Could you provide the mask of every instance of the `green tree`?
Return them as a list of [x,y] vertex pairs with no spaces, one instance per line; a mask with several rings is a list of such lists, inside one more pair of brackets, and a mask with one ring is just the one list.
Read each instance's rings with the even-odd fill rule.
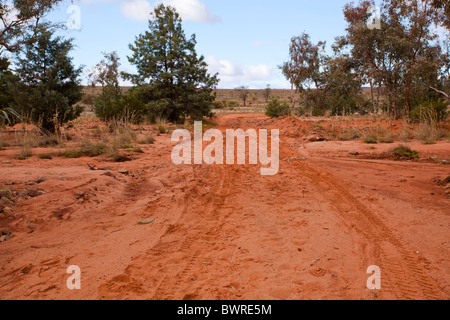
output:
[[323,102],[327,109],[331,111],[331,114],[336,115],[348,114],[357,111],[361,113],[366,113],[370,110],[367,102],[363,97],[361,89],[365,82],[363,66],[348,53],[343,50],[344,48],[339,37],[333,46],[334,56],[324,56],[321,62],[322,75],[320,78],[320,86],[323,90],[320,94],[324,96]]
[[129,46],[133,54],[128,59],[130,63],[136,66],[138,74],[124,74],[125,79],[131,80],[136,86],[143,86],[145,100],[143,101],[147,106],[147,112],[150,118],[162,117],[174,122],[182,121],[188,116],[198,119],[211,114],[211,109],[215,98],[213,92],[218,83],[217,75],[209,75],[203,56],[198,56],[195,50],[196,39],[194,34],[188,40],[183,30],[181,18],[174,8],[160,4],[155,9],[152,18],[149,22],[149,31],[138,36],[133,44]]
[[104,120],[109,120],[114,117],[119,115],[123,110],[121,110],[121,104],[117,102],[121,97],[121,90],[119,86],[120,75],[119,73],[120,59],[115,51],[110,53],[103,53],[104,57],[99,64],[96,65],[91,71],[89,75],[90,82],[92,86],[100,84],[102,89],[100,94],[94,100],[94,110],[97,116]]
[[11,92],[10,87],[13,82],[17,81],[17,77],[15,77],[9,68],[10,64],[7,58],[0,58],[0,126],[4,123],[13,124],[13,120],[21,119],[15,110],[11,108],[14,98]]
[[0,0],[0,47],[12,52],[18,49],[18,48],[26,43],[27,39],[26,39],[30,34],[34,35],[43,27],[49,28],[57,25],[44,20],[47,14],[55,8],[63,0]]
[[290,115],[290,108],[287,102],[285,102],[281,103],[278,99],[279,98],[273,98],[268,104],[265,109],[265,114],[270,117],[272,118],[276,118]]
[[75,68],[69,55],[73,47],[72,40],[65,40],[60,37],[54,37],[50,30],[40,29],[33,40],[28,41],[24,46],[22,51],[16,54],[16,74],[20,81],[11,88],[14,98],[15,109],[31,116],[32,120],[46,130],[53,131],[60,125],[77,117],[82,112],[80,107],[75,108],[74,105],[82,99],[82,88],[79,78],[82,72],[82,67]]

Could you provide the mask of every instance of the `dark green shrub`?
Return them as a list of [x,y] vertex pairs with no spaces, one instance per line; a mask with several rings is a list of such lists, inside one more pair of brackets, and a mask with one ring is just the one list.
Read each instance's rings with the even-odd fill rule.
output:
[[61,155],[67,158],[80,158],[82,155],[80,151],[72,149],[68,149],[70,150],[65,150],[63,154]]
[[376,139],[372,138],[365,138],[364,142],[368,144],[377,144],[378,142]]
[[158,132],[161,134],[165,134],[167,131],[166,127],[164,126],[165,125],[159,124],[157,128]]
[[408,146],[402,145],[393,149],[392,152],[394,156],[400,159],[414,159],[419,157],[419,155],[417,151],[415,150],[411,150]]
[[274,118],[291,115],[290,114],[290,108],[288,104],[286,102],[280,103],[278,99],[277,98],[273,98],[268,104],[265,110],[265,114],[270,117]]
[[213,108],[216,109],[222,109],[226,106],[222,103],[224,102],[217,101],[214,101],[213,104]]
[[39,154],[39,158],[43,160],[50,160],[52,159],[51,155],[46,153],[47,154]]
[[64,40],[59,36],[54,36],[53,31],[46,29],[39,29],[36,35],[26,42],[23,49],[16,52],[16,74],[20,80],[11,89],[14,99],[14,107],[16,111],[30,115],[32,121],[47,131],[55,131],[63,124],[78,117],[82,111],[82,106],[75,106],[82,98],[82,92],[81,79],[82,67],[77,68],[73,65],[73,61],[70,52],[73,48],[72,40]]

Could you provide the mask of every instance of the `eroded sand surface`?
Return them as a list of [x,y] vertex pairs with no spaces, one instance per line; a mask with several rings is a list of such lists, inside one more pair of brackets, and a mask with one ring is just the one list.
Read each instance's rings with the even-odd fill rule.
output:
[[[397,161],[365,157],[374,151],[360,141],[307,143],[294,133],[303,123],[295,119],[272,120],[260,114],[221,115],[215,119],[219,129],[280,128],[280,172],[274,176],[260,176],[260,166],[244,165],[173,165],[170,155],[173,146],[168,135],[163,135],[136,160],[120,164],[104,162],[90,158],[72,159],[56,158],[46,161],[34,157],[24,161],[12,160],[7,150],[1,152],[0,183],[18,192],[39,188],[48,192],[34,197],[23,197],[14,210],[14,218],[2,216],[1,226],[10,228],[14,237],[0,244],[0,299],[446,299],[450,298],[449,230],[450,198],[433,181],[433,177],[450,175],[450,167],[433,162]],[[412,145],[423,155],[450,159],[450,142],[441,142],[435,145]],[[373,291],[366,288],[367,267],[374,264],[381,268],[382,289]],[[81,290],[67,290],[68,265],[78,265],[82,270]],[[46,181],[28,187],[25,182],[44,176]],[[87,164],[98,168],[108,166],[110,170],[90,170]],[[378,145],[377,152],[393,147]],[[144,225],[137,224],[144,219],[154,222]],[[364,156],[354,156],[348,152],[358,152]]]

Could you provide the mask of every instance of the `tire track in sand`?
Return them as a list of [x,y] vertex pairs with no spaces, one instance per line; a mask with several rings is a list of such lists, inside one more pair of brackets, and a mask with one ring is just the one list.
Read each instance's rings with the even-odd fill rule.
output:
[[342,182],[329,173],[317,168],[311,163],[297,163],[295,165],[302,175],[306,176],[325,194],[329,194],[333,205],[346,223],[351,225],[355,232],[361,233],[367,240],[371,253],[369,260],[381,268],[382,291],[389,291],[399,299],[447,299],[447,295],[437,283],[429,274],[423,263],[412,250],[399,239],[394,230],[385,224],[371,211],[363,204],[355,198]]
[[[387,292],[399,299],[447,299],[447,295],[430,275],[424,265],[409,247],[401,241],[395,230],[387,225],[373,212],[354,197],[349,189],[339,180],[329,173],[316,167],[313,163],[300,161],[290,161],[287,166],[283,163],[283,174],[276,183],[252,176],[257,170],[251,170],[246,166],[194,166],[195,179],[186,190],[182,203],[169,204],[173,210],[181,211],[178,221],[169,226],[157,244],[131,261],[125,272],[142,284],[141,297],[152,299],[194,299],[231,297],[226,291],[216,285],[208,285],[207,281],[227,274],[222,272],[213,273],[202,266],[212,257],[219,258],[227,253],[236,235],[230,223],[231,214],[235,213],[234,219],[238,216],[241,204],[238,200],[251,202],[256,200],[257,193],[247,192],[235,197],[236,188],[243,190],[252,183],[256,183],[261,196],[265,197],[278,195],[270,190],[276,188],[288,198],[300,206],[299,196],[300,190],[289,190],[289,188],[302,187],[310,190],[311,201],[327,199],[327,204],[335,209],[322,216],[325,221],[334,215],[342,222],[345,229],[340,231],[351,239],[357,239],[359,247],[367,249],[356,254],[361,261],[380,266],[382,274],[382,292]],[[251,208],[271,209],[278,206],[275,216],[260,212],[255,212],[255,218],[247,218],[246,222],[258,222],[260,229],[269,233],[271,226],[276,226],[278,217],[283,217],[283,206],[275,200],[267,199],[259,206],[254,204]],[[262,238],[255,235],[252,241],[256,242],[260,239],[272,240],[273,251],[291,249],[286,243],[288,239],[282,235],[287,228],[293,228],[285,221],[279,221],[279,229],[272,227],[271,231],[277,237]],[[245,129],[249,127],[248,120],[255,115],[245,116],[234,115],[219,117],[219,129],[238,128]],[[298,152],[281,137],[280,154],[284,157],[298,157]],[[227,272],[235,278],[249,277],[251,272],[242,268],[238,271],[232,269]],[[240,262],[248,263],[247,268],[254,266],[264,269],[262,260],[241,259]],[[285,279],[305,276],[287,268]],[[249,224],[238,232],[252,234],[256,228],[251,229]],[[276,280],[277,271],[275,269],[273,282],[282,286],[281,280]],[[264,279],[259,283],[255,283],[254,288],[264,288]],[[343,248],[344,254],[351,254],[351,249]],[[282,181],[287,176],[291,178],[284,186]],[[281,292],[280,297],[290,297],[289,293]],[[296,182],[295,178],[303,180],[303,186]],[[229,260],[234,260],[234,252],[231,252]],[[343,283],[344,288],[349,285],[348,280]],[[238,286],[232,283],[229,287],[233,288]],[[126,291],[121,293],[122,297],[127,295]],[[299,278],[299,284],[305,279]],[[340,297],[345,297],[345,290]]]

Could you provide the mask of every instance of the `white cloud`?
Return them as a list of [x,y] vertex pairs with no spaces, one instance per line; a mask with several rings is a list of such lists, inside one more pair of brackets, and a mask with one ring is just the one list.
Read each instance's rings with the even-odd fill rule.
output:
[[213,23],[220,22],[220,18],[217,16],[212,14],[207,6],[199,0],[163,0],[162,2],[166,4],[166,5],[170,5],[177,9],[181,16],[183,20],[190,20],[200,22]]
[[246,80],[251,81],[262,81],[269,80],[275,76],[277,76],[277,75],[273,67],[267,65],[261,64],[260,65],[254,66],[248,66],[244,67],[244,76]]
[[123,15],[130,19],[141,21],[146,21],[150,19],[154,8],[158,3],[163,3],[166,5],[170,5],[176,9],[184,21],[193,21],[211,23],[219,22],[220,18],[217,16],[212,14],[205,4],[199,0],[164,0],[156,2],[152,4],[146,0],[122,0],[121,9]]
[[127,18],[140,21],[148,21],[153,10],[152,5],[145,0],[125,0],[121,5],[121,11],[123,15]]
[[255,41],[253,45],[258,48],[264,46],[264,42],[259,41]]
[[268,83],[275,84],[277,88],[278,86],[285,87],[285,83],[280,75],[274,67],[265,64],[241,66],[233,63],[227,60],[219,60],[212,56],[208,56],[205,60],[207,63],[211,74],[219,73],[220,84],[219,85],[220,88],[234,88],[243,85],[248,86],[253,89],[258,89],[265,88]]
[[234,65],[230,62],[226,60],[218,60],[212,56],[209,56],[205,59],[209,67],[209,71],[212,73],[218,73],[222,76],[232,77],[241,76],[243,75],[242,69],[238,66]]

